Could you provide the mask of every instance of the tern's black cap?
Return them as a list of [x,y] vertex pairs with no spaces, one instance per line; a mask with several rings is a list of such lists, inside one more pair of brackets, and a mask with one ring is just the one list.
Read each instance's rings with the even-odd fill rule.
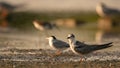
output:
[[56,37],[55,36],[50,36],[54,38],[52,39],[56,39]]
[[75,38],[74,34],[69,34],[67,38],[68,39],[72,37]]

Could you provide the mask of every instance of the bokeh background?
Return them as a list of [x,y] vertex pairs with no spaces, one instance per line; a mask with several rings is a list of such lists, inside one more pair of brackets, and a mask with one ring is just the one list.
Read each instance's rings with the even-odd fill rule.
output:
[[[113,18],[109,17],[107,18],[103,18],[98,15],[96,11],[96,8],[97,4],[102,2],[109,7],[118,10],[120,10],[120,2],[119,0],[113,1],[115,0],[74,0],[76,1],[70,0],[16,0],[1,0],[0,3],[0,38],[1,42],[0,43],[0,47],[6,48],[6,47],[25,48],[49,48],[48,43],[48,42],[45,38],[49,36],[54,35],[58,38],[67,42],[67,40],[66,38],[69,33],[71,33],[75,34],[77,39],[81,41],[85,41],[87,43],[100,43],[111,42],[111,41],[115,42],[116,45],[114,49],[112,50],[118,49],[120,34],[120,16],[119,14]],[[46,21],[49,23],[55,23],[58,28],[59,26],[59,30],[55,28],[56,29],[41,31],[39,30],[34,27],[33,22],[36,19],[40,21]]]

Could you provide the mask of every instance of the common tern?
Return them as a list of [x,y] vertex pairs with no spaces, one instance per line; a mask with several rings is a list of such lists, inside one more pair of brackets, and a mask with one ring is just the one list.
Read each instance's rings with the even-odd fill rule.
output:
[[35,20],[33,22],[34,27],[39,30],[42,31],[48,30],[52,30],[53,28],[57,28],[58,29],[58,27],[56,25],[56,24],[43,21]]
[[70,49],[76,54],[83,56],[84,54],[88,54],[94,51],[104,49],[110,47],[111,47],[113,42],[108,43],[104,44],[95,44],[89,45],[91,44],[86,44],[82,42],[75,40],[75,36],[73,34],[69,34],[67,38],[70,46]]
[[120,14],[120,10],[119,10],[112,8],[109,7],[102,2],[101,2],[97,4],[96,9],[97,14],[101,17],[109,17],[114,16]]
[[62,53],[60,52],[68,48],[69,48],[69,44],[61,40],[58,40],[55,36],[51,36],[45,39],[48,39],[50,47],[51,47],[56,50],[57,50],[56,54],[58,55]]

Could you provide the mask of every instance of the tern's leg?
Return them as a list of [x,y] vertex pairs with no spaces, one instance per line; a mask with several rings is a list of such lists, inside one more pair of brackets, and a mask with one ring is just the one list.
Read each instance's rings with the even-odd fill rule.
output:
[[85,62],[87,64],[87,68],[90,68],[90,63],[87,61],[85,56],[83,55],[81,55],[80,63],[83,62]]
[[58,50],[55,55],[57,55],[57,56],[63,53],[59,50]]
[[86,61],[86,57],[82,55],[81,54],[80,62]]
[[59,50],[57,51],[56,51],[54,55],[52,54],[49,55],[52,57],[59,56],[62,52]]

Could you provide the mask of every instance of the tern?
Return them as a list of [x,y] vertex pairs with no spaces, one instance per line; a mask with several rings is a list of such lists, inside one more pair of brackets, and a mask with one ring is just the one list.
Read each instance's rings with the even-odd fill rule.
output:
[[52,23],[40,21],[38,20],[34,20],[33,23],[34,27],[39,30],[41,31],[48,30],[52,30],[53,28],[57,28],[58,29],[58,27],[56,26],[57,25]]
[[76,54],[81,55],[88,54],[94,51],[103,49],[113,46],[111,45],[113,42],[108,43],[104,44],[95,44],[89,45],[91,44],[86,44],[82,42],[75,40],[75,36],[73,34],[69,34],[67,38],[70,46],[70,49]]
[[58,55],[62,53],[60,52],[66,49],[69,48],[69,44],[61,40],[58,40],[55,36],[51,36],[45,39],[48,39],[50,47],[56,50],[57,50],[56,55]]
[[60,30],[58,26],[57,27],[55,23],[46,22],[44,21],[34,20],[33,23],[34,27],[38,30],[40,31],[44,31],[45,33],[45,35],[49,36],[50,32],[49,34],[48,30],[53,30],[55,28],[58,30]]
[[114,16],[120,14],[120,10],[114,9],[115,8],[111,8],[105,5],[105,4],[101,2],[97,4],[96,9],[97,14],[101,17],[109,17]]

